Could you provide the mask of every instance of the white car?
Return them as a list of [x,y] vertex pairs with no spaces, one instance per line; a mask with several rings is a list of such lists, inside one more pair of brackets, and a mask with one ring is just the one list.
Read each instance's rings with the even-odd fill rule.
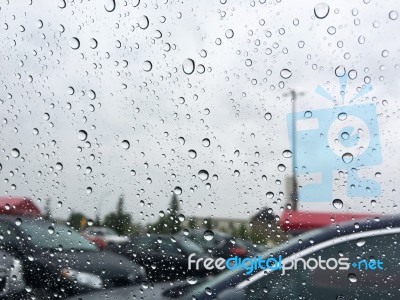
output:
[[83,234],[89,237],[93,237],[100,238],[107,244],[120,244],[125,243],[129,241],[129,239],[127,236],[123,236],[119,235],[118,234],[117,232],[110,228],[104,227],[89,227],[88,229],[83,232]]

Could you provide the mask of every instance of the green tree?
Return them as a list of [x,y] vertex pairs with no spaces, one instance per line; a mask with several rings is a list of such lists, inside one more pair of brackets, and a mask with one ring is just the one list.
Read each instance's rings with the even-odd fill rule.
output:
[[124,212],[124,196],[120,195],[116,210],[117,211],[111,213],[106,216],[104,222],[104,226],[112,228],[119,234],[124,235],[128,235],[130,232],[132,220],[131,221],[132,218],[130,214],[126,212]]
[[214,226],[213,225],[212,219],[210,218],[205,219],[208,221],[205,223],[205,228],[208,230],[212,230]]
[[167,213],[161,216],[157,222],[151,226],[152,230],[153,230],[157,233],[166,233],[173,234],[179,232],[181,229],[181,223],[179,220],[179,216],[180,208],[179,201],[177,195],[173,192],[167,211]]
[[247,233],[247,229],[245,225],[246,224],[241,223],[238,229],[238,232],[237,233],[239,238],[246,239],[248,238]]
[[52,219],[51,218],[51,200],[48,196],[48,198],[46,198],[45,202],[45,206],[44,210],[43,219],[48,220]]
[[188,227],[191,229],[198,229],[198,227],[196,221],[192,216],[188,221]]
[[81,229],[82,220],[87,220],[86,216],[80,212],[71,212],[71,213],[67,221],[69,225],[70,226],[75,229],[78,230],[83,229],[82,227]]

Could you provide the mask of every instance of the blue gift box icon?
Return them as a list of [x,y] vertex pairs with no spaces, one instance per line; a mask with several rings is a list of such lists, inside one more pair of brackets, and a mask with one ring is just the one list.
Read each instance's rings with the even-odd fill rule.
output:
[[374,103],[345,106],[337,106],[333,108],[291,113],[287,115],[287,121],[290,147],[294,150],[293,131],[294,127],[296,140],[296,158],[294,162],[297,175],[312,174],[318,174],[320,181],[303,185],[298,192],[299,201],[310,202],[317,202],[332,201],[333,187],[333,172],[341,170],[347,172],[347,196],[352,197],[378,197],[381,191],[379,183],[373,180],[359,178],[358,171],[362,168],[378,165],[382,163],[381,147],[379,139],[379,132],[376,111],[376,107]]

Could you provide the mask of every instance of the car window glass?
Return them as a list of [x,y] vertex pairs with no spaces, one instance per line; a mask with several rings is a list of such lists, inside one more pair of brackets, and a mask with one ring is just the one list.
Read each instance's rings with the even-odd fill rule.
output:
[[60,249],[69,250],[73,249],[82,250],[93,251],[97,250],[97,247],[93,245],[79,234],[70,228],[59,224],[50,224],[30,222],[22,222],[21,228],[26,236],[28,236],[37,247],[45,249]]
[[20,246],[21,241],[19,236],[15,230],[15,229],[10,226],[6,223],[0,223],[0,230],[1,236],[0,243],[4,245],[4,247],[12,250],[13,249],[18,249]]

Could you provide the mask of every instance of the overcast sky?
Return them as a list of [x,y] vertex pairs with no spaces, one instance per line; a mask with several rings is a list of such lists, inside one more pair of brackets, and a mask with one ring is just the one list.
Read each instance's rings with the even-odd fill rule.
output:
[[[136,221],[153,222],[167,206],[173,190],[180,193],[184,215],[247,218],[262,207],[271,206],[277,211],[286,201],[285,178],[292,173],[291,158],[281,154],[290,148],[286,117],[291,110],[290,89],[305,93],[298,98],[297,111],[309,111],[333,107],[334,103],[314,92],[319,84],[335,99],[340,99],[340,84],[334,70],[339,66],[353,72],[348,80],[344,105],[375,103],[383,163],[359,171],[363,177],[377,180],[382,190],[380,197],[352,198],[346,195],[346,172],[333,171],[333,198],[343,199],[343,211],[397,212],[400,151],[399,146],[399,34],[399,1],[326,1],[330,11],[324,19],[315,18],[314,8],[319,1],[139,1],[103,1],[24,1],[1,3],[0,143],[0,195],[20,195],[32,197],[43,208],[43,199],[51,197],[54,216],[64,219],[72,209],[94,217],[97,208],[104,215],[115,208],[119,194],[125,194],[126,206]],[[335,210],[330,201],[320,203],[301,202],[301,210]],[[350,101],[360,88],[369,82],[374,89],[357,100]],[[203,169],[210,174],[207,179],[199,175]]]

